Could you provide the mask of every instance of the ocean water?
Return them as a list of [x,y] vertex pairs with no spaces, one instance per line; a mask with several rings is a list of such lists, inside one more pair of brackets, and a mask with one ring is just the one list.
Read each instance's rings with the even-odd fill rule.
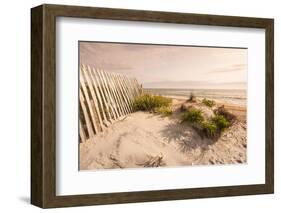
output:
[[239,105],[246,106],[247,102],[247,92],[246,90],[242,90],[220,89],[164,89],[144,88],[144,91],[147,92],[157,95],[168,96],[173,97],[184,98],[188,99],[191,93],[193,93],[196,97],[200,98],[204,98],[211,99],[217,101],[222,102]]

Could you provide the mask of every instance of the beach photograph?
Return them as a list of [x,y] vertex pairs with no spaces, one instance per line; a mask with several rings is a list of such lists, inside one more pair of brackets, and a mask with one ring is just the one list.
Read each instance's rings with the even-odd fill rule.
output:
[[195,166],[206,166],[243,164],[247,163],[247,48],[195,46],[181,45],[99,42],[92,41],[79,41],[79,150],[79,170],[126,169]]

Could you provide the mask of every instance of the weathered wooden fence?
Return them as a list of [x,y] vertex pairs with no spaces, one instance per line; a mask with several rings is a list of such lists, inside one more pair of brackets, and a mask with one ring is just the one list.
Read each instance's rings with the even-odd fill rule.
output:
[[141,88],[136,79],[125,76],[118,73],[107,72],[100,69],[92,68],[90,66],[80,65],[80,92],[79,96],[80,100],[79,115],[80,142],[84,142],[88,139],[97,134],[104,131],[108,127],[115,121],[121,119],[128,114],[133,112],[132,104],[134,100],[141,92]]

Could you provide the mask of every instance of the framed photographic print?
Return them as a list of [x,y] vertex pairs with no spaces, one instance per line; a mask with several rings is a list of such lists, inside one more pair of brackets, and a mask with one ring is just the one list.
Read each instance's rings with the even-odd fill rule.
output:
[[192,14],[58,5],[42,5],[31,9],[31,139],[31,203],[43,208],[185,199],[274,193],[274,19]]

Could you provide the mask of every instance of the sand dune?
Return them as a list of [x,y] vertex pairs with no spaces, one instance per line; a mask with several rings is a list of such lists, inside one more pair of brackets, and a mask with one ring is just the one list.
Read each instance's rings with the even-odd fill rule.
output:
[[158,166],[177,166],[198,165],[221,164],[228,164],[245,163],[247,158],[246,155],[247,144],[246,123],[246,108],[233,105],[225,105],[226,108],[232,111],[239,119],[229,128],[224,132],[218,140],[213,140],[202,137],[189,125],[185,123],[181,123],[177,111],[183,102],[183,100],[177,99],[173,99],[173,106],[175,113],[169,117],[164,117],[152,113],[144,112],[136,112],[129,115],[123,119],[116,122],[102,133],[97,135],[92,139],[80,144],[80,170],[86,170],[124,168],[149,167]]

